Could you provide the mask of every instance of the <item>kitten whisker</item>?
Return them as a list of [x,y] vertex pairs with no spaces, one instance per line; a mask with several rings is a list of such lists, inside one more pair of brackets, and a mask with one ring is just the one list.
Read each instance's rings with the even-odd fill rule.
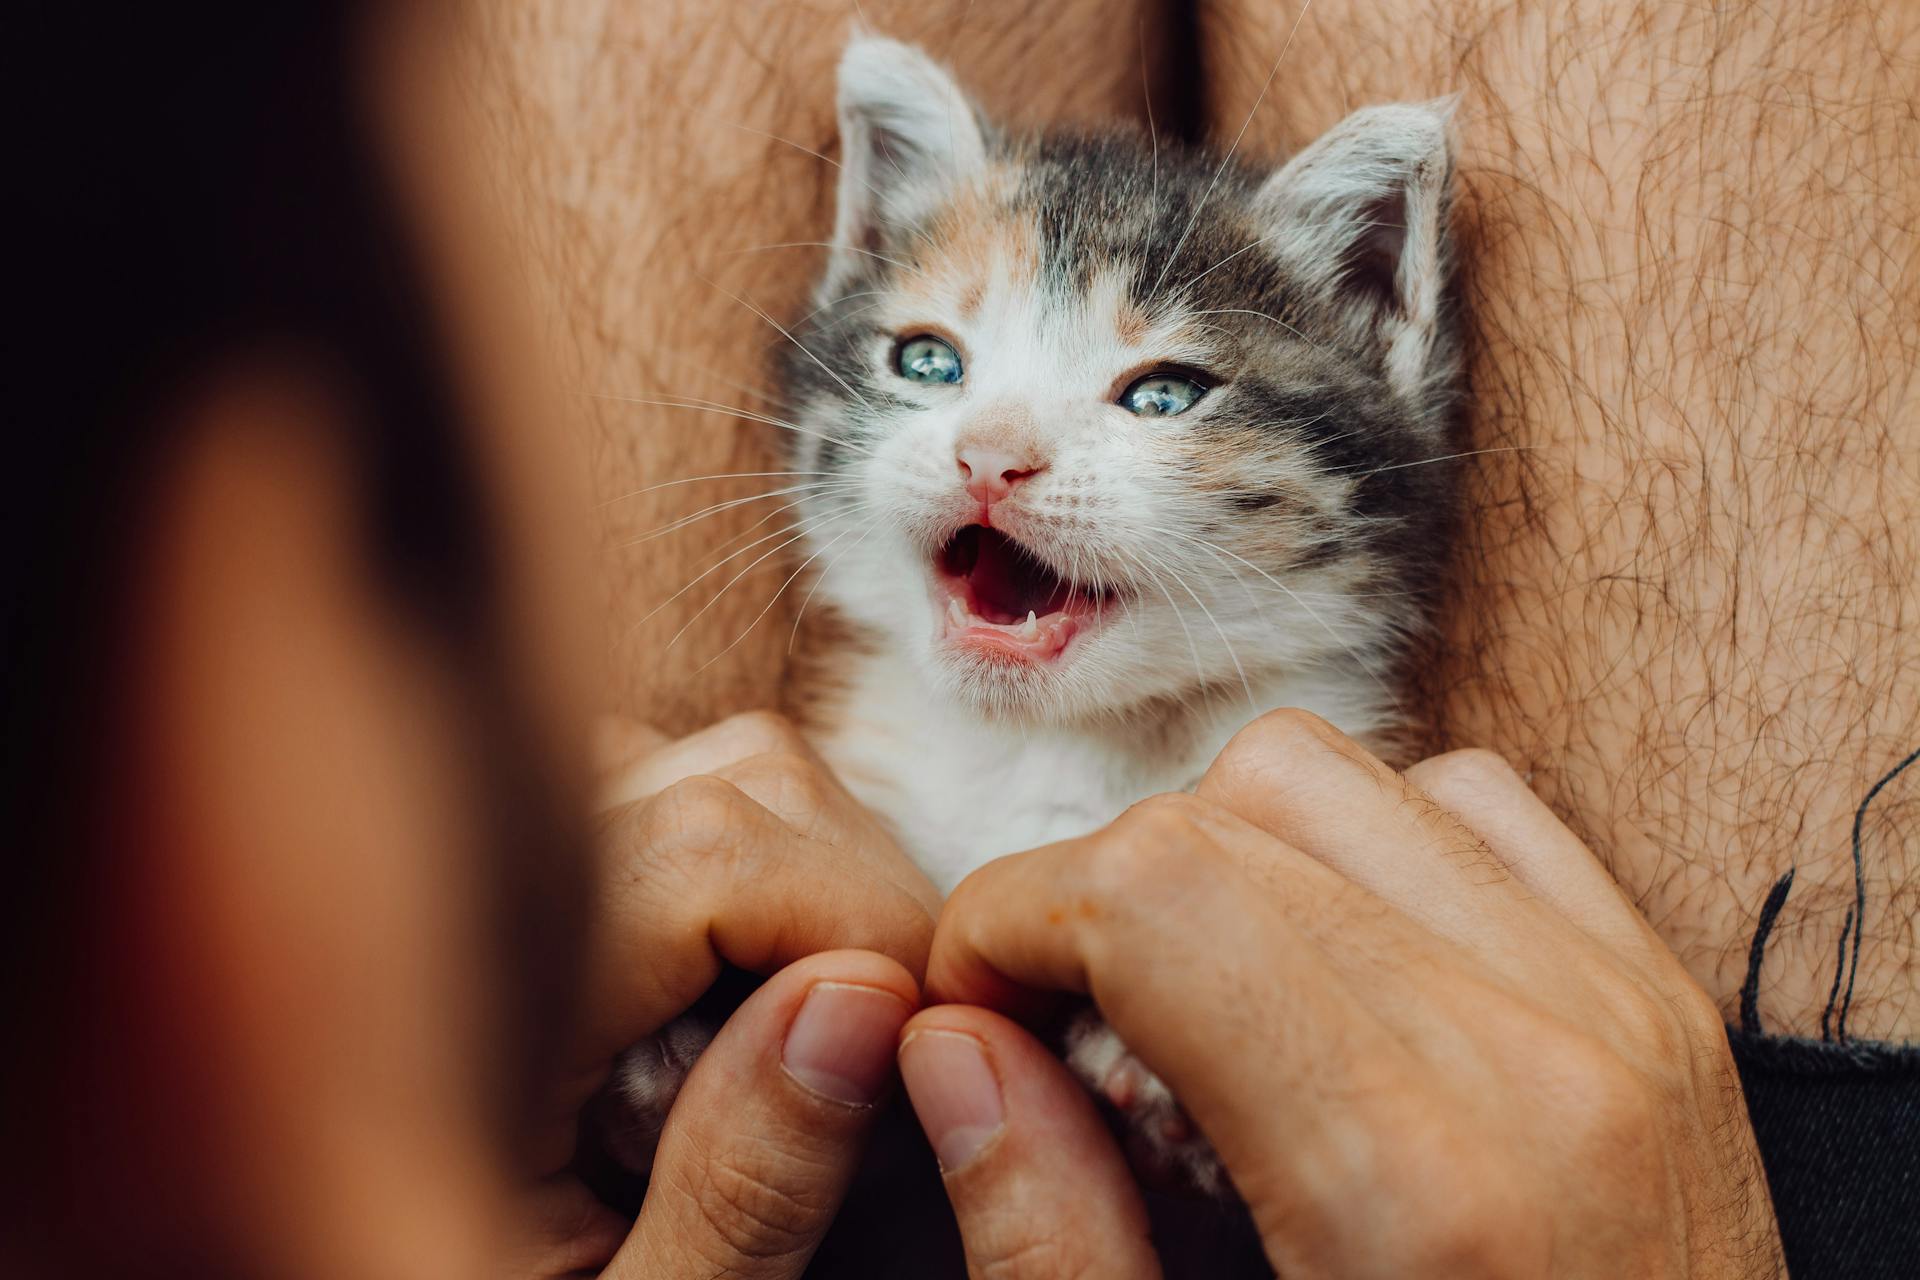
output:
[[629,626],[613,644],[615,650],[649,622],[702,580],[718,570],[728,562],[762,544],[792,530],[796,525],[787,525],[719,558],[673,593],[660,601],[655,606]]
[[628,627],[614,643],[613,648],[617,649],[661,612],[699,583],[724,567],[730,562],[764,544],[802,527],[806,519],[785,525],[731,550],[726,549],[739,541],[755,529],[803,504],[804,499],[788,503],[756,522],[746,530],[716,548],[710,561],[687,582]]
[[1259,709],[1249,680],[1233,646],[1213,614],[1183,577],[1176,574],[1176,580],[1200,609],[1221,639],[1229,657],[1243,686],[1250,712],[1257,717]]
[[822,490],[815,493],[804,493],[768,512],[712,549],[709,555],[712,559],[704,561],[702,565],[713,563],[714,559],[724,559],[726,552],[754,535],[756,531],[789,512],[805,506],[810,501],[817,497],[824,497],[830,491]]
[[715,515],[757,502],[798,493],[817,491],[824,493],[835,490],[848,482],[815,481],[804,484],[788,486],[763,493],[725,500],[684,516],[675,518],[667,524],[616,544],[609,550],[625,550],[677,531]]
[[1493,453],[1533,451],[1540,447],[1533,445],[1520,445],[1483,448],[1389,465],[1358,473],[1335,473],[1348,475],[1357,480],[1392,471]]
[[[731,578],[698,610],[686,621],[662,649],[663,653],[672,649],[679,639],[724,596],[726,592],[767,559],[814,531],[848,517],[848,513],[836,512],[815,519],[811,524],[803,520],[758,541],[763,542],[787,532],[793,535],[755,558]],[[734,554],[739,555],[751,550],[751,546]]]
[[1174,532],[1173,536],[1182,538],[1230,557],[1248,567],[1290,598],[1333,639],[1386,694],[1396,708],[1400,705],[1398,696],[1383,677],[1316,611],[1297,593],[1257,565],[1230,550],[1190,535]]
[[[1304,227],[1290,227],[1285,231],[1277,232],[1250,242],[1229,253],[1181,285],[1180,292],[1184,293],[1212,272],[1240,255],[1260,246],[1296,233]],[[1393,227],[1399,230],[1399,225],[1372,221],[1343,223],[1355,230],[1367,230],[1385,227]],[[1302,224],[1309,227],[1317,224]]]
[[[860,290],[835,297],[817,306],[798,319],[792,327],[797,331],[803,330],[816,316],[852,300],[865,297],[884,297],[888,291],[884,290]],[[873,308],[869,306],[853,314],[861,314]]]
[[912,274],[924,274],[922,270],[914,265],[881,253],[848,245],[840,245],[818,241],[798,241],[777,243],[755,246],[730,251],[728,256],[782,249],[808,247],[855,252],[887,263]]
[[[709,115],[709,117],[728,127],[783,144],[806,155],[822,161],[844,172],[844,166],[840,161],[792,140],[757,128]],[[884,194],[862,179],[861,185],[866,186],[877,198]],[[709,114],[695,111],[695,114]]]
[[718,473],[664,481],[627,492],[594,504],[593,509],[598,510],[632,498],[663,489],[697,483],[741,479],[765,478],[832,477],[837,473],[829,472],[781,470],[777,471]]
[[1221,308],[1193,312],[1194,315],[1214,315],[1241,314],[1255,316],[1269,321],[1287,331],[1318,350],[1325,350],[1322,346],[1307,335],[1288,323],[1267,313],[1258,310],[1242,308]]
[[1181,285],[1182,292],[1190,289],[1205,277],[1242,254],[1291,233],[1290,231],[1275,233],[1252,241],[1229,253]]
[[[740,644],[766,616],[784,593],[809,565],[854,530],[848,529],[842,531],[819,550],[806,557],[780,585],[761,610],[735,639],[696,668],[696,674],[704,670]],[[884,510],[867,523],[865,527],[868,531],[885,515]],[[847,514],[851,515],[860,508],[851,508]],[[796,617],[796,635],[798,621]]]
[[779,428],[803,435],[807,435],[844,448],[855,449],[853,442],[844,438],[831,436],[767,415],[738,407],[692,397],[680,398],[667,398],[624,396],[602,393],[582,392],[589,398],[654,407],[674,408],[720,414]]
[[859,538],[836,557],[829,559],[816,576],[796,613],[787,648],[788,655],[792,654],[807,606],[835,563],[860,545],[886,514],[883,509],[867,525]]
[[1144,16],[1137,21],[1137,41],[1144,99],[1150,131],[1152,173],[1151,206],[1158,207],[1158,136],[1151,95],[1151,86],[1144,43]]
[[750,311],[775,329],[844,390],[871,412],[875,407],[848,383],[816,354],[789,331],[761,309],[708,278],[699,277],[708,285]]
[[1265,97],[1313,1],[1305,0],[1244,121],[1199,201],[1195,206],[1182,233],[1171,252],[1167,256],[1149,298],[1157,297],[1168,272],[1187,240],[1226,168],[1229,164]]
[[741,381],[694,359],[684,350],[669,346],[660,346],[652,349],[649,354],[656,358],[663,358],[676,366],[690,370],[733,390],[741,392],[753,399],[778,409],[790,411],[793,407],[785,397],[759,384]]
[[1191,630],[1186,624],[1184,616],[1165,587],[1159,575],[1143,560],[1130,552],[1122,550],[1121,554],[1141,567],[1151,582],[1163,596],[1186,638],[1194,665],[1197,687],[1204,698],[1208,683]]

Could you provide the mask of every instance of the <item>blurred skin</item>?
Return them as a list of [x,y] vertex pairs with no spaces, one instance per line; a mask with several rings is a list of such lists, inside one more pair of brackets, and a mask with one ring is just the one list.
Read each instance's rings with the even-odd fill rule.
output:
[[[465,795],[446,761],[457,757],[446,686],[378,602],[355,548],[351,483],[317,429],[328,399],[311,381],[242,374],[196,406],[193,442],[162,480],[146,543],[147,581],[133,732],[137,802],[126,835],[147,857],[110,909],[130,943],[127,972],[155,1016],[120,1047],[128,1061],[158,1065],[138,1089],[105,1098],[168,1175],[151,1180],[165,1212],[146,1211],[182,1241],[227,1238],[237,1223],[248,1237],[231,1243],[242,1258],[305,1275],[474,1275],[486,1258],[486,1229],[507,1191],[482,1110],[480,996],[470,979],[479,906],[463,857],[478,845]],[[215,1197],[168,1204],[213,1186]]]
[[[130,874],[107,889],[106,940],[135,1018],[104,1077],[88,1128],[121,1157],[88,1168],[126,1223],[87,1246],[137,1258],[202,1255],[248,1275],[469,1278],[499,1265],[501,1224],[515,1217],[525,1181],[502,1163],[491,1099],[490,995],[473,979],[484,970],[475,808],[462,769],[460,696],[409,623],[394,615],[366,561],[357,491],[329,419],[354,410],[314,369],[266,358],[209,372],[174,408],[183,445],[154,478],[136,556],[127,751],[121,756]],[[538,376],[476,257],[487,241],[445,160],[454,100],[430,53],[448,36],[437,10],[405,6],[368,33],[365,89],[435,260],[427,263],[457,345],[480,466],[505,528],[508,633],[520,674],[537,692],[536,746],[562,753],[577,741],[592,680],[577,515],[565,438],[534,440],[516,426],[538,418]]]

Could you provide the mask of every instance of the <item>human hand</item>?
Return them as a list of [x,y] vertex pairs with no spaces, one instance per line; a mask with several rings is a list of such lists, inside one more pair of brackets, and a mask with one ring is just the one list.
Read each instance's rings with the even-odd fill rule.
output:
[[1250,1209],[1268,1258],[1283,1276],[1775,1276],[1784,1274],[1772,1210],[1719,1013],[1578,839],[1493,755],[1459,751],[1395,774],[1326,723],[1285,711],[1260,719],[1232,741],[1193,794],[1141,803],[1099,833],[990,863],[958,886],[941,917],[926,982],[930,997],[956,1003],[923,1011],[908,1023],[900,1059],[907,1090],[941,1159],[974,1274],[1006,1280],[1159,1274],[1127,1166],[1078,1084],[1016,1024],[993,1010],[1021,1012],[1043,991],[1088,992],[1131,1050],[1169,1084],[1218,1153]]
[[[930,885],[785,722],[767,714],[734,717],[619,768],[608,790],[622,805],[605,815],[594,895],[578,1073],[557,1103],[542,1179],[503,1275],[552,1275],[603,1268],[606,1275],[797,1277],[825,1232],[854,1171],[879,1099],[891,1083],[898,1031],[915,1007],[939,898]],[[580,1109],[606,1080],[616,1054],[674,1019],[712,984],[724,964],[773,976],[733,1014],[687,1075],[662,1133],[647,1198],[631,1228],[560,1170],[571,1153]]]

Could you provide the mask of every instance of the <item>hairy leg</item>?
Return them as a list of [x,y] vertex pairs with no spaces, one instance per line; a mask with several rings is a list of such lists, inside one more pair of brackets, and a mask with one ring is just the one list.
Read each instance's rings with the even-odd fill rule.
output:
[[[1321,0],[1306,13],[1258,111],[1253,108],[1302,0],[1216,0],[1201,11],[1211,127],[1227,140],[1252,115],[1243,146],[1271,153],[1304,143],[1353,105],[1459,91],[1467,297],[1475,330],[1473,448],[1506,450],[1477,458],[1460,589],[1435,706],[1446,740],[1502,749],[1594,847],[1732,1018],[1760,905],[1789,866],[1798,872],[1766,954],[1759,1007],[1768,1029],[1820,1035],[1855,898],[1855,812],[1872,786],[1920,744],[1920,252],[1920,9],[1860,0],[1731,8],[1629,0]],[[1848,1032],[1891,1039],[1920,1036],[1915,937],[1920,878],[1920,765],[1882,790],[1861,825],[1865,924]]]
[[[798,315],[821,250],[798,242],[821,241],[832,221],[833,65],[854,21],[924,45],[949,61],[999,109],[1041,120],[1142,117],[1144,70],[1163,43],[1147,0],[1067,0],[1047,5],[1043,22],[1016,0],[845,0],[731,5],[685,0],[607,6],[578,0],[497,0],[478,7],[475,85],[491,139],[499,190],[529,259],[531,284],[588,441],[604,539],[608,641],[617,707],[679,734],[737,710],[776,703],[797,602],[781,590],[794,566],[783,552],[788,480],[762,474],[779,470],[778,426],[733,415],[725,405],[774,421],[787,415],[767,381],[770,352],[786,340],[772,324]],[[696,520],[696,513],[736,499],[742,503]]]

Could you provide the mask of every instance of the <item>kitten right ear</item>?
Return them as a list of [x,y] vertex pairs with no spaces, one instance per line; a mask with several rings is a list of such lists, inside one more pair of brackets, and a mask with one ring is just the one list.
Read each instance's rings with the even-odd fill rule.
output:
[[1353,326],[1385,338],[1388,375],[1398,390],[1411,392],[1417,387],[1434,339],[1447,272],[1447,215],[1451,197],[1452,162],[1448,123],[1457,99],[1424,103],[1383,105],[1357,110],[1271,175],[1256,198],[1256,210],[1271,231],[1272,252],[1291,266],[1297,277],[1341,303]]
[[826,285],[830,289],[859,265],[858,258],[880,249],[889,232],[917,221],[985,167],[986,137],[974,108],[952,76],[916,48],[881,37],[857,37],[845,49],[838,71],[838,114],[841,148],[837,215]]

